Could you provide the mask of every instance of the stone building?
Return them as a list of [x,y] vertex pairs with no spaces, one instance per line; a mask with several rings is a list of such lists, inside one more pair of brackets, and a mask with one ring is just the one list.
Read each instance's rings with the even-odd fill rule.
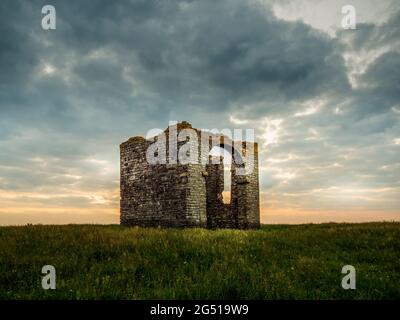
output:
[[[196,129],[186,122],[182,122],[173,126],[169,126],[165,131],[152,138],[147,140],[143,137],[133,137],[120,145],[120,189],[121,202],[120,213],[120,221],[122,225],[132,226],[191,227],[226,228],[237,228],[241,229],[258,228],[260,224],[258,162],[258,147],[257,143],[233,141],[226,136]],[[232,155],[231,174],[231,195],[229,203],[224,203],[222,195],[224,187],[224,166],[221,157],[210,156],[210,150],[216,146],[225,149]],[[245,160],[249,153],[253,155],[250,166]],[[149,163],[149,154],[155,157],[159,157],[157,161]],[[182,155],[189,157],[190,161],[179,161]],[[159,142],[159,147],[154,150],[155,142]]]

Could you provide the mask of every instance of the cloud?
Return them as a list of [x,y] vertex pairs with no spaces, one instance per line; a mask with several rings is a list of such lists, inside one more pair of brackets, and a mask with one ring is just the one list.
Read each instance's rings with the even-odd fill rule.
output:
[[339,31],[339,36],[345,38],[343,39],[349,38],[346,43],[352,48],[359,51],[361,49],[370,51],[373,50],[380,50],[388,48],[392,49],[399,49],[400,41],[400,13],[398,7],[397,10],[393,10],[391,15],[388,20],[380,24],[374,23],[358,23],[355,31],[351,32],[347,32],[344,30]]

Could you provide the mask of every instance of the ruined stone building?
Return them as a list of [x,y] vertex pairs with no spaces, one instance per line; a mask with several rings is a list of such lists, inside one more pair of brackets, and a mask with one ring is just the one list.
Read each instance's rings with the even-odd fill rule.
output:
[[[183,122],[168,127],[162,134],[147,140],[143,137],[133,137],[120,145],[120,194],[121,198],[120,221],[122,225],[132,226],[191,227],[226,228],[237,228],[241,229],[256,228],[260,227],[259,192],[258,161],[258,147],[257,143],[234,141],[223,135],[210,133],[195,129],[187,122]],[[213,146],[217,146],[226,150],[232,154],[231,175],[231,192],[230,203],[224,203],[222,195],[224,187],[224,169],[222,158],[210,156],[210,151]],[[243,160],[247,153],[253,153],[252,171],[247,169],[248,164]],[[152,164],[148,161],[149,153],[154,156],[169,160],[168,163],[161,161]],[[156,141],[165,143],[165,150],[154,150],[150,148]],[[177,161],[180,153],[192,158],[187,164]],[[177,146],[177,150],[172,147],[174,142]],[[185,134],[188,128],[192,134]],[[199,144],[193,138],[194,131],[194,138],[198,137]],[[237,174],[241,168],[241,174]]]

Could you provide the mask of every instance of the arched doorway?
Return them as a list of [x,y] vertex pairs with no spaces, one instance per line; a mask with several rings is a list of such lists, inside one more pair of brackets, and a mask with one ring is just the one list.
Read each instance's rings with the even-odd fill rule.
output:
[[206,167],[207,169],[206,190],[207,208],[207,221],[208,227],[213,228],[225,227],[228,228],[237,228],[239,224],[239,213],[238,209],[241,204],[237,195],[242,195],[243,186],[238,184],[237,168],[243,165],[242,153],[235,149],[232,143],[228,143],[225,138],[221,143],[214,144],[209,153],[209,162]]
[[[231,200],[231,175],[232,157],[231,153],[222,146],[217,145],[213,147],[210,151],[209,155],[214,159],[222,158],[223,172],[223,184],[222,199],[224,204],[230,204]],[[215,164],[218,164],[217,159]]]

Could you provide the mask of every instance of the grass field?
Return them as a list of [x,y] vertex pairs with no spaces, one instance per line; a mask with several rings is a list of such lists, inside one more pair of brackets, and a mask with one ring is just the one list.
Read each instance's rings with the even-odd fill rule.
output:
[[[282,225],[267,225],[256,231],[191,229],[178,230],[127,228],[116,225],[84,225],[0,227],[0,299],[251,299],[400,299],[400,223],[370,223],[360,224]],[[41,286],[41,267],[50,264],[57,269],[57,290],[43,290]],[[357,290],[345,290],[341,288],[342,266],[352,264],[357,270]]]

